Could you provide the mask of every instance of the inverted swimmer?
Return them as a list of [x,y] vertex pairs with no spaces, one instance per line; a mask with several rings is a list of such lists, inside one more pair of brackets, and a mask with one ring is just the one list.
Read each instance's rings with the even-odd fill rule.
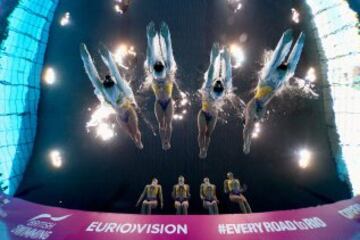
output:
[[161,23],[160,30],[159,32],[156,31],[154,22],[150,22],[147,27],[147,57],[144,64],[145,71],[148,79],[150,79],[152,88],[156,99],[154,106],[154,110],[159,126],[159,131],[163,150],[169,150],[171,147],[172,123],[174,111],[172,96],[173,88],[175,81],[175,75],[177,67],[174,57],[173,52],[170,32],[166,23]]
[[217,121],[219,112],[221,109],[228,95],[232,94],[232,69],[230,51],[226,48],[220,49],[219,43],[214,43],[210,55],[210,65],[204,76],[204,82],[200,90],[202,102],[202,107],[198,114],[198,143],[200,151],[199,156],[201,158],[206,158],[210,142],[211,136],[215,128]]
[[142,193],[137,202],[136,206],[138,206],[142,204],[141,210],[141,214],[151,215],[151,210],[157,208],[159,199],[160,201],[160,207],[163,208],[163,197],[162,188],[157,179],[153,178],[151,184],[146,185]]
[[285,85],[294,75],[297,66],[301,55],[305,39],[305,35],[301,33],[296,42],[292,50],[291,49],[293,41],[293,34],[292,30],[287,30],[282,36],[276,48],[271,57],[270,61],[266,63],[263,69],[262,68],[260,79],[257,86],[255,95],[248,103],[244,112],[245,122],[243,133],[244,143],[243,150],[246,155],[250,152],[251,139],[253,130],[256,122],[259,122],[265,115],[267,106],[272,99]]
[[111,74],[105,76],[104,80],[101,79],[94,64],[91,56],[85,44],[81,44],[80,49],[81,57],[87,74],[91,82],[95,89],[95,94],[99,99],[103,99],[107,103],[116,111],[117,116],[117,120],[120,125],[127,133],[139,149],[144,148],[141,139],[141,134],[138,125],[138,119],[136,111],[137,105],[133,92],[129,84],[120,74],[110,51],[105,46],[101,45],[100,50],[100,54],[103,61]]

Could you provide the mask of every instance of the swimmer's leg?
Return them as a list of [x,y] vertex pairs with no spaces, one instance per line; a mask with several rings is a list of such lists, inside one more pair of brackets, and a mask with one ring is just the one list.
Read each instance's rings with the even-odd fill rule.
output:
[[[141,134],[138,127],[138,119],[136,113],[134,109],[129,109],[122,113],[118,113],[117,120],[121,127],[127,134],[129,136],[139,149],[143,149],[143,145],[141,139]],[[124,121],[119,115],[119,114],[126,115],[128,114],[128,118],[127,121]]]
[[166,129],[165,136],[165,140],[163,148],[165,150],[169,150],[171,147],[172,128],[172,122],[174,111],[173,101],[172,99],[168,100],[170,101],[166,109],[165,114],[165,121]]
[[156,118],[158,122],[159,128],[159,133],[161,141],[162,145],[163,143],[163,139],[165,139],[166,128],[165,119],[165,113],[162,108],[161,103],[160,105],[159,100],[156,100],[154,106],[154,111]]
[[294,46],[288,59],[289,68],[288,71],[289,77],[292,77],[294,74],[297,66],[300,59],[304,44],[305,40],[305,34],[303,33],[301,33]]
[[218,113],[217,112],[212,114],[212,117],[210,121],[208,121],[207,126],[207,130],[205,136],[205,146],[207,152],[210,144],[211,138],[211,136],[216,126],[218,117]]
[[188,215],[188,211],[189,203],[188,201],[185,201],[183,202],[181,208],[182,206],[183,215]]
[[244,140],[243,147],[243,151],[245,154],[249,154],[250,152],[251,141],[252,133],[255,123],[256,99],[252,99],[247,105],[245,111],[245,124],[243,130],[243,142]]
[[128,127],[133,140],[138,148],[143,150],[143,146],[141,138],[141,133],[139,129],[138,122],[138,118],[136,112],[134,108],[132,108],[128,110],[129,112],[129,116]]
[[198,114],[197,124],[198,126],[198,145],[200,150],[199,157],[202,158],[206,158],[206,151],[205,136],[207,128],[207,124],[205,115],[203,111],[201,109]]
[[146,201],[143,201],[141,209],[141,214],[145,214],[143,215],[147,214],[148,210],[147,211],[148,205],[148,201],[144,200]]
[[182,213],[181,208],[181,203],[179,201],[175,201],[176,215],[181,215],[181,211]]
[[247,210],[245,206],[245,202],[243,200],[239,199],[238,202],[240,209],[242,213],[247,213]]
[[246,212],[248,213],[252,213],[252,210],[247,200],[243,203],[245,204]]
[[214,208],[214,212],[213,210],[214,214],[214,215],[218,215],[219,213],[218,204],[216,201],[213,206]]

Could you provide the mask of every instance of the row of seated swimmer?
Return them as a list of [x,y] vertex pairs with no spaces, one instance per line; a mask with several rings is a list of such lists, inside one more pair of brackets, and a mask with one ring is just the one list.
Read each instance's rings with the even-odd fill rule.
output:
[[[163,196],[162,187],[156,178],[153,178],[151,184],[146,185],[136,204],[137,208],[141,203],[141,214],[145,214],[150,215],[153,209],[157,208],[160,202],[161,210],[163,207]],[[227,174],[227,178],[224,182],[224,193],[229,195],[229,200],[234,203],[238,204],[242,213],[251,213],[252,211],[250,206],[247,200],[243,194],[247,187],[241,187],[239,179],[234,178],[233,173],[229,172]],[[173,186],[172,197],[174,200],[174,205],[177,215],[188,215],[189,201],[191,196],[189,185],[185,183],[185,178],[182,176],[178,176],[178,183]],[[218,206],[219,202],[216,193],[216,186],[210,182],[210,178],[205,177],[202,184],[200,186],[200,197],[203,204],[203,208],[207,210],[210,215],[214,215],[219,214]]]
[[[270,58],[264,66],[253,98],[246,104],[233,92],[232,69],[232,57],[229,48],[218,43],[213,44],[210,55],[210,64],[204,75],[204,81],[199,91],[201,95],[201,108],[198,113],[197,119],[198,127],[199,158],[206,158],[212,134],[216,126],[218,118],[224,104],[230,99],[237,98],[236,106],[244,108],[242,112],[244,121],[243,136],[243,150],[247,155],[250,151],[251,136],[257,122],[262,121],[266,112],[266,106],[271,100],[293,76],[300,58],[304,43],[305,36],[301,33],[291,50],[293,43],[293,33],[290,29],[284,32]],[[144,66],[146,80],[142,86],[150,85],[155,96],[154,113],[158,123],[158,130],[163,151],[170,150],[171,142],[175,107],[173,97],[173,89],[178,88],[175,79],[177,67],[173,50],[170,31],[168,25],[163,22],[157,31],[154,22],[150,22],[146,29],[147,50]],[[101,79],[86,45],[82,44],[80,50],[86,72],[95,89],[95,94],[101,102],[105,102],[113,107],[117,114],[118,123],[139,149],[143,149],[142,139],[138,121],[139,108],[133,90],[128,81],[120,74],[111,52],[103,45],[99,48],[100,56],[111,74],[106,76],[105,80]]]

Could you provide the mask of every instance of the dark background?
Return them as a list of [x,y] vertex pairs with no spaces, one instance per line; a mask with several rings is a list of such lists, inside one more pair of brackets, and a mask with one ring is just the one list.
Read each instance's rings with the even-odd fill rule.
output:
[[[248,101],[257,82],[257,73],[260,69],[261,56],[265,48],[274,48],[283,31],[292,26],[297,34],[303,30],[307,35],[306,44],[298,70],[298,76],[304,76],[310,65],[319,69],[317,53],[307,15],[301,2],[281,0],[244,0],[243,9],[235,15],[230,11],[224,0],[133,0],[129,10],[125,15],[115,14],[112,0],[100,1],[79,0],[75,1],[61,1],[51,31],[45,63],[54,67],[58,76],[58,82],[51,87],[44,84],[39,109],[39,121],[36,141],[32,158],[17,195],[28,200],[49,205],[88,210],[119,212],[139,212],[134,206],[144,186],[154,177],[158,178],[164,189],[165,207],[160,213],[175,213],[170,192],[180,174],[184,175],[191,188],[190,214],[207,213],[202,208],[199,196],[199,186],[204,176],[208,176],[218,187],[218,195],[220,199],[220,212],[225,213],[238,212],[238,208],[229,202],[222,192],[222,185],[227,171],[231,171],[249,188],[245,194],[255,212],[298,208],[328,203],[351,197],[348,187],[337,178],[336,167],[330,152],[323,112],[323,99],[313,100],[283,95],[273,100],[269,108],[274,111],[263,125],[260,137],[254,141],[250,155],[246,156],[242,153],[242,124],[232,111],[227,124],[218,124],[213,136],[207,160],[198,159],[196,115],[200,107],[199,100],[194,97],[190,113],[184,121],[175,122],[171,150],[167,152],[162,151],[159,137],[154,137],[142,122],[141,127],[145,149],[138,151],[132,143],[121,131],[118,137],[109,142],[103,142],[86,132],[85,125],[91,114],[87,109],[96,106],[98,101],[94,95],[92,87],[84,71],[79,54],[79,43],[85,42],[94,56],[101,73],[107,74],[96,52],[99,41],[114,49],[121,42],[133,44],[139,54],[137,66],[132,76],[138,84],[144,77],[142,66],[146,44],[145,33],[146,25],[152,20],[159,25],[161,21],[166,21],[171,29],[175,58],[178,65],[178,81],[184,90],[193,93],[201,86],[203,75],[207,68],[211,46],[214,40],[226,44],[236,41],[243,32],[249,36],[244,44],[246,60],[242,68],[234,72],[234,84],[237,88],[236,94]],[[313,164],[306,170],[298,168],[296,151],[306,147],[313,152]],[[55,148],[63,151],[64,165],[61,169],[54,169],[48,158],[49,151]],[[291,7],[297,7],[301,12],[303,21],[297,26],[291,22]],[[58,25],[59,19],[66,11],[70,11],[72,24],[64,29]],[[152,111],[153,95],[149,92],[149,99],[139,99],[142,105],[150,106],[148,115],[154,120]],[[322,84],[319,79],[319,93]]]

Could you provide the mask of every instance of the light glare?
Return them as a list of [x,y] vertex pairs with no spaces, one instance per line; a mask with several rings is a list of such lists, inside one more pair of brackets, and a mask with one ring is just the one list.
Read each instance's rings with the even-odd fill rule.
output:
[[49,67],[45,70],[43,80],[44,80],[46,84],[51,85],[55,83],[56,81],[56,75],[54,69],[51,67]]
[[49,157],[52,165],[56,168],[60,168],[62,165],[62,159],[61,154],[59,150],[53,150],[49,153]]
[[304,169],[308,167],[310,165],[311,159],[311,153],[310,151],[306,149],[303,149],[299,151],[299,158],[298,163],[300,168]]

